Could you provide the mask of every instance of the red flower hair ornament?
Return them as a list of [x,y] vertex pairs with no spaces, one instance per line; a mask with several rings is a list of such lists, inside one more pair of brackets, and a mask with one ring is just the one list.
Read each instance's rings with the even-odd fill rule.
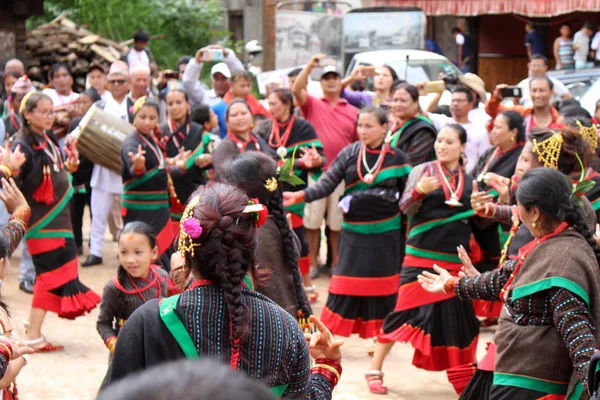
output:
[[243,213],[250,213],[254,214],[255,222],[258,229],[266,222],[268,214],[268,210],[266,206],[262,205],[257,198],[249,199],[248,204],[243,211]]

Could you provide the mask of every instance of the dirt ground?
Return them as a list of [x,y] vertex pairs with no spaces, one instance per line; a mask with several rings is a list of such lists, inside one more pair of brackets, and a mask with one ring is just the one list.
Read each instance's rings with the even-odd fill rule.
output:
[[[95,324],[98,313],[98,308],[90,314],[73,321],[59,319],[55,314],[47,314],[42,331],[49,340],[64,345],[66,349],[61,352],[33,355],[30,364],[23,369],[17,379],[20,400],[70,400],[93,399],[106,372],[108,352],[96,331]],[[445,372],[429,372],[411,366],[412,348],[405,344],[397,344],[389,354],[384,367],[389,394],[385,396],[370,394],[364,380],[363,371],[369,367],[370,359],[367,353],[372,341],[353,337],[344,339],[343,354],[343,375],[332,397],[337,400],[380,399],[429,400],[448,400],[458,398],[447,380]],[[3,299],[9,306],[14,328],[20,335],[24,335],[23,321],[28,315],[31,297],[18,289],[19,262],[20,250],[13,255],[9,273],[3,283],[2,292]],[[102,265],[89,268],[79,268],[80,280],[98,293],[102,293],[103,286],[114,274],[118,265],[116,244],[106,235]],[[320,297],[314,308],[317,316],[326,301],[328,278],[319,278],[316,282]],[[482,332],[479,342],[479,357],[484,350],[485,344],[493,335],[490,330]]]

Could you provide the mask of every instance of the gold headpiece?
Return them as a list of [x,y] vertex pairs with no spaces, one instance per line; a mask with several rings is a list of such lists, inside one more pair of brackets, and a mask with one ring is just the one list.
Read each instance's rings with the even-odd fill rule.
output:
[[133,114],[135,115],[144,105],[147,99],[147,96],[143,96],[138,99],[135,102],[132,108],[133,108]]
[[269,177],[266,181],[265,187],[269,192],[273,192],[277,190],[278,186],[278,182],[276,178],[274,177],[270,178]]
[[579,128],[579,132],[588,143],[591,147],[592,153],[598,146],[598,129],[595,123],[590,127],[586,127],[582,125],[580,121],[576,121]]
[[200,196],[194,196],[188,203],[182,215],[180,226],[180,231],[178,241],[178,251],[185,260],[187,253],[194,257],[194,248],[201,245],[198,243],[194,243],[193,239],[199,238],[203,230],[199,220],[193,216],[194,209],[200,200]]
[[22,99],[21,104],[19,110],[20,115],[21,113],[22,115],[25,110],[25,107],[27,102],[33,93],[36,91],[32,90],[26,94],[25,95]]
[[562,133],[558,132],[555,133],[549,138],[545,140],[538,142],[537,139],[533,139],[533,153],[538,153],[538,159],[544,166],[557,170],[558,168],[558,163],[563,141]]

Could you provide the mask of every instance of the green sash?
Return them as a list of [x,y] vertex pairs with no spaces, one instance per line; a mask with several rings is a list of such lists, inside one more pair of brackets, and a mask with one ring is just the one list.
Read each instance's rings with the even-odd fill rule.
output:
[[[161,319],[167,328],[179,345],[188,359],[199,359],[199,355],[191,338],[185,327],[177,315],[174,311],[178,303],[180,294],[179,294],[163,299],[160,303],[160,315]],[[289,385],[285,384],[269,388],[277,397],[281,397]]]
[[390,144],[392,147],[396,147],[400,137],[403,131],[411,125],[418,120],[421,120],[433,126],[434,125],[432,121],[425,117],[421,115],[416,116],[416,117],[405,122],[397,131],[392,134],[393,135]]

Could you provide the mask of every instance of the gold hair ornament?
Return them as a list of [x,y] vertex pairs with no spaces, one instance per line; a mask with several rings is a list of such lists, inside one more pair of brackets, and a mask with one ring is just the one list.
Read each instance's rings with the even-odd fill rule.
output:
[[579,128],[579,132],[588,143],[591,147],[592,153],[598,146],[598,129],[595,123],[590,127],[586,127],[582,125],[580,121],[576,121]]
[[147,96],[143,96],[138,99],[135,102],[132,108],[133,108],[133,113],[134,115],[143,107],[146,102],[147,98]]
[[198,243],[194,243],[194,239],[199,238],[203,230],[199,220],[193,216],[194,209],[200,200],[200,196],[194,196],[187,205],[182,215],[180,226],[180,231],[178,241],[178,251],[183,258],[185,259],[188,254],[192,257],[194,256],[194,248],[201,245]]
[[34,89],[26,94],[25,95],[22,99],[21,104],[19,109],[19,113],[22,114],[25,110],[26,104],[29,99],[33,93],[35,93]]
[[269,192],[273,192],[277,190],[278,186],[278,182],[276,178],[274,177],[270,178],[269,177],[266,181],[265,187]]
[[557,170],[560,153],[563,142],[563,137],[561,132],[554,133],[549,139],[538,142],[537,139],[533,139],[533,153],[538,154],[538,160],[545,166]]

